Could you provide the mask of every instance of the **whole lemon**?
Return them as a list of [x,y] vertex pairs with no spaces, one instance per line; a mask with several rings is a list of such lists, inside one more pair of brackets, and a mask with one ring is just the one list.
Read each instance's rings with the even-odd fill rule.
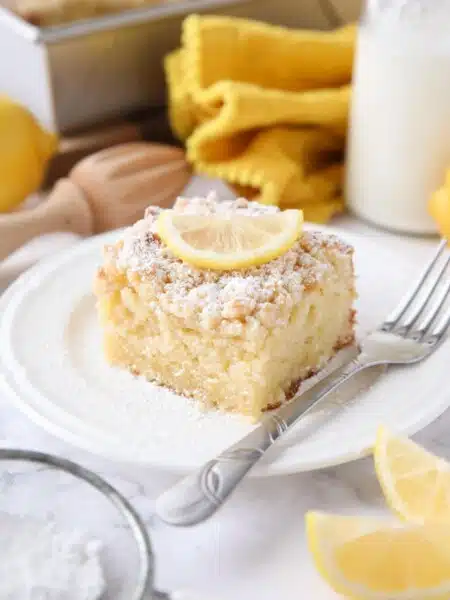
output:
[[8,211],[21,203],[30,194],[38,190],[42,183],[48,162],[56,150],[58,143],[57,136],[42,129],[34,117],[27,109],[8,98],[0,95],[0,212]]

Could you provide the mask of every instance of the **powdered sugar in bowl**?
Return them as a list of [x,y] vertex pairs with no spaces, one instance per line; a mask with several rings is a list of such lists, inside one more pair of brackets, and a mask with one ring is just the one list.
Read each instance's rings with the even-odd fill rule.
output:
[[43,453],[18,450],[0,449],[0,525],[2,533],[0,537],[0,597],[4,600],[101,600],[137,600],[152,598],[153,578],[153,563],[150,543],[145,525],[127,500],[105,481],[95,474],[70,461]]

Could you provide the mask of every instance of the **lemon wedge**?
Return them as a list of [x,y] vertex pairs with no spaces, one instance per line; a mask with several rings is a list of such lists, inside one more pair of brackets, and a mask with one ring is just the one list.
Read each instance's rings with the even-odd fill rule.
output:
[[381,427],[378,432],[374,453],[375,466],[378,478],[388,504],[392,510],[405,520],[419,524],[431,522],[437,522],[450,524],[450,464],[443,459],[438,457],[427,451],[407,438],[396,437],[390,434],[387,429]]
[[303,212],[298,210],[288,210],[277,213],[262,215],[223,214],[203,215],[184,214],[171,210],[166,210],[160,213],[157,223],[157,232],[163,241],[177,258],[196,267],[223,271],[246,268],[266,263],[280,256],[289,250],[301,234],[303,223]]
[[450,596],[450,527],[433,524],[424,526],[411,524],[396,524],[387,519],[339,516],[316,512],[309,512],[306,517],[308,543],[316,566],[320,573],[336,592],[356,600],[448,600]]

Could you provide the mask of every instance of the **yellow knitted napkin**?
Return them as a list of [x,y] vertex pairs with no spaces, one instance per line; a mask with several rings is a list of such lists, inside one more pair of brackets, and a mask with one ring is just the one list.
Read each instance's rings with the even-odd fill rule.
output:
[[347,123],[355,33],[355,26],[350,26],[331,32],[292,30],[235,18],[191,15],[183,22],[182,47],[167,56],[165,62],[169,99],[169,114],[173,132],[186,143],[187,156],[198,172],[223,179],[247,195],[263,203],[303,208],[307,220],[324,222],[342,208],[342,161]]

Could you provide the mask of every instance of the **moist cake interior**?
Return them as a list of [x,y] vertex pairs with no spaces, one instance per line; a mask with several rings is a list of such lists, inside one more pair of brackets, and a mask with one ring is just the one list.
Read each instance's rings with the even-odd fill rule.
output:
[[[339,349],[354,340],[354,318],[353,303],[355,296],[352,248],[336,236],[315,232],[305,232],[288,252],[267,264],[239,271],[223,272],[195,268],[176,258],[158,237],[154,227],[159,209],[150,208],[143,219],[127,230],[116,244],[105,249],[105,260],[96,277],[95,286],[100,318],[104,333],[104,349],[108,361],[201,402],[204,406],[237,412],[257,418],[267,409],[277,407],[289,398],[302,380],[321,369]],[[203,214],[240,212],[249,215],[266,214],[279,209],[241,200],[219,203],[211,197],[177,201],[175,209],[184,213]]]

